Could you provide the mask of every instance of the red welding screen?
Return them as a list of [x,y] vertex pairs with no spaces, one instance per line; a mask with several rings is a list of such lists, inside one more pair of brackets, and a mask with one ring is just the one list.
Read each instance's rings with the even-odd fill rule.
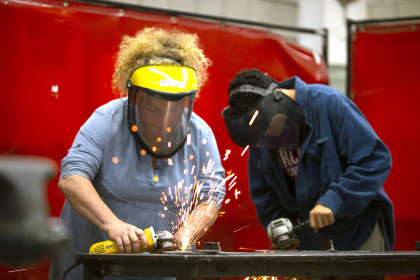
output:
[[[207,84],[202,88],[194,110],[213,128],[223,160],[227,150],[232,151],[223,163],[225,170],[237,174],[236,184],[231,184],[221,211],[221,216],[211,231],[204,237],[204,241],[219,241],[223,251],[239,251],[253,249],[270,249],[270,244],[263,229],[257,221],[254,208],[248,193],[246,153],[241,157],[242,149],[232,143],[224,127],[221,111],[228,104],[227,87],[230,81],[238,71],[255,67],[269,73],[278,81],[297,74],[308,83],[329,83],[326,64],[314,58],[312,51],[307,50],[267,31],[151,13],[81,3],[46,0],[32,1],[0,1],[0,36],[2,40],[0,56],[1,65],[0,72],[1,95],[0,100],[0,125],[2,129],[0,140],[0,153],[47,156],[59,163],[66,154],[78,130],[97,107],[116,97],[109,87],[113,70],[113,59],[123,34],[134,35],[141,27],[158,25],[173,26],[197,33],[207,56],[212,60]],[[59,215],[64,199],[57,187],[57,176],[47,189],[52,215]],[[1,279],[15,279],[20,272],[8,272],[3,269],[0,273]],[[47,278],[45,273],[36,279]],[[32,269],[28,274],[37,275]]]
[[351,86],[350,94],[354,97],[355,102],[365,115],[377,133],[390,149],[393,161],[391,173],[384,187],[394,204],[396,227],[396,239],[395,250],[414,250],[415,241],[420,241],[420,209],[418,200],[420,196],[420,190],[417,175],[420,169],[420,151],[418,147],[420,132],[418,128],[420,101],[420,82],[419,75],[420,53],[420,19],[409,23],[403,22],[364,24],[355,24],[352,35]]

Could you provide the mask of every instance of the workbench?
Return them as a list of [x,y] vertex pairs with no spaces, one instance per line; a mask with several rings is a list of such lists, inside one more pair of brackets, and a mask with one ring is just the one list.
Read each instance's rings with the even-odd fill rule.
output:
[[178,279],[188,279],[255,276],[307,276],[358,275],[420,275],[420,251],[412,251],[372,252],[318,251],[258,251],[250,253],[246,252],[229,252],[206,250],[188,252],[170,251],[159,254],[105,254],[101,255],[89,254],[76,254],[76,261],[82,263],[84,270],[84,279],[100,279],[104,276],[176,277]]

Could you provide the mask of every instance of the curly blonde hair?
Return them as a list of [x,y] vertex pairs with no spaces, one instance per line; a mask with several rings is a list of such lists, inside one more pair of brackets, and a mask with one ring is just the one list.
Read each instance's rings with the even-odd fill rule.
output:
[[176,29],[166,30],[161,28],[149,27],[141,30],[133,37],[127,36],[123,36],[119,49],[116,55],[115,69],[112,79],[112,86],[115,93],[121,96],[125,95],[126,87],[126,82],[137,68],[150,64],[173,64],[170,59],[178,61],[181,65],[193,68],[196,72],[199,86],[203,85],[207,77],[207,70],[211,63],[210,59],[205,56],[202,49],[199,47],[198,36],[195,34],[186,33]]

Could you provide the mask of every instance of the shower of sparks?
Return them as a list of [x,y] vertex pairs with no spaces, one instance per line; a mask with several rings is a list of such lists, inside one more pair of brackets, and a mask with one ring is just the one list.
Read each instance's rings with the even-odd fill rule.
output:
[[[176,224],[172,224],[172,231],[175,232],[182,228],[182,236],[180,236],[180,248],[183,252],[192,245],[196,240],[198,233],[204,231],[208,230],[208,226],[199,223],[202,217],[210,221],[212,217],[211,209],[213,204],[219,204],[223,201],[220,196],[220,192],[225,186],[227,181],[236,176],[232,172],[228,177],[221,179],[215,177],[215,171],[212,170],[215,163],[211,158],[208,163],[199,168],[191,167],[191,175],[193,174],[194,170],[201,171],[206,178],[206,183],[211,187],[207,194],[202,190],[204,183],[196,179],[194,183],[189,186],[184,185],[184,181],[177,182],[173,187],[169,187],[167,193],[162,192],[161,200],[162,204],[174,203],[178,209],[177,219]],[[197,219],[191,219],[190,216],[195,208],[194,216],[199,218]],[[161,212],[159,216],[164,217]],[[197,207],[199,204],[204,206]],[[183,173],[186,174],[186,168]],[[168,209],[171,207],[164,206]],[[203,204],[202,202],[207,202]]]
[[203,168],[202,172],[205,174],[211,173],[210,172],[213,167],[215,162],[211,159],[210,159],[207,165],[207,167],[203,166]]
[[254,114],[249,123],[249,125],[250,127],[253,123],[255,119],[259,113],[259,112],[257,109]]
[[[172,198],[170,199],[173,200],[173,197],[171,191],[171,187],[167,188],[169,189],[168,195]],[[164,193],[163,192],[163,194],[164,194]]]
[[51,95],[57,99],[59,96],[58,94],[59,90],[59,86],[57,85],[52,85],[51,88]]
[[234,231],[232,232],[237,232],[250,226],[251,225],[246,225],[248,226],[245,226]]
[[[233,187],[234,185],[235,187],[236,183],[237,176],[234,176],[234,178],[230,181],[228,190],[232,189]],[[232,177],[233,175],[234,175],[233,173]]]
[[231,152],[232,151],[227,149],[225,153],[225,157],[224,157],[223,161],[226,161],[227,160],[229,155]]
[[[176,219],[172,223],[172,232],[180,234],[178,242],[181,250],[185,252],[200,236],[200,234],[209,230],[209,224],[203,223],[203,221],[213,221],[213,215],[222,215],[226,213],[225,211],[212,212],[213,206],[221,204],[223,200],[220,196],[220,191],[225,188],[228,190],[234,189],[233,197],[225,199],[224,203],[227,204],[233,199],[238,199],[241,192],[235,188],[237,184],[237,175],[231,170],[226,172],[226,178],[221,178],[215,177],[216,172],[213,169],[216,162],[210,158],[210,152],[206,150],[205,154],[209,159],[207,163],[199,166],[189,163],[194,159],[194,155],[190,155],[183,160],[184,167],[183,172],[184,175],[190,175],[195,179],[189,186],[182,180],[167,188],[167,192],[162,192],[160,199],[164,206],[162,212],[157,214],[163,218],[174,208],[169,206],[173,203],[176,207]],[[226,161],[233,152],[227,148],[223,160]],[[191,145],[191,135],[187,133],[186,145]],[[253,123],[258,114],[257,110],[249,124]],[[171,167],[174,163],[170,157],[166,160]],[[208,144],[207,139],[202,139],[201,144],[204,145]],[[247,146],[240,155],[243,156],[250,146]],[[203,186],[208,186],[209,190],[204,191]],[[132,126],[132,131],[137,131],[137,127]],[[145,155],[146,151],[142,149],[141,154]],[[167,133],[171,132],[171,128],[167,128]],[[235,231],[243,230],[248,225]],[[156,183],[159,179],[158,177],[154,177]],[[163,141],[158,137],[157,142]],[[168,142],[169,148],[172,144]],[[157,149],[153,146],[152,150]]]
[[235,193],[234,194],[236,199],[238,199],[238,196],[241,192],[236,189],[235,188]]
[[238,249],[242,250],[247,251],[255,251],[255,249],[250,248],[241,247]]
[[248,149],[249,147],[249,145],[247,145],[243,151],[242,150],[241,156],[243,156]]

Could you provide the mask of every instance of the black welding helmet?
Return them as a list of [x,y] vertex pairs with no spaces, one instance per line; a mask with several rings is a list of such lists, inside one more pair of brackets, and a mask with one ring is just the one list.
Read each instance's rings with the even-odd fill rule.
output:
[[275,88],[279,85],[274,82],[266,89],[250,85],[241,85],[235,88],[230,91],[230,98],[236,94],[241,94],[248,92],[262,96],[258,101],[243,112],[237,113],[230,107],[225,108],[222,113],[227,130],[233,142],[237,145],[243,147],[249,146],[252,147],[256,146],[279,150],[284,149],[288,150],[297,148],[300,145],[303,138],[305,126],[305,116],[302,108],[291,98]]
[[194,69],[178,65],[149,65],[138,68],[134,71],[131,77],[127,82],[128,94],[128,122],[129,128],[133,134],[141,148],[145,150],[147,154],[155,158],[167,158],[175,154],[184,144],[189,132],[190,122],[195,96],[198,89],[196,74]]

